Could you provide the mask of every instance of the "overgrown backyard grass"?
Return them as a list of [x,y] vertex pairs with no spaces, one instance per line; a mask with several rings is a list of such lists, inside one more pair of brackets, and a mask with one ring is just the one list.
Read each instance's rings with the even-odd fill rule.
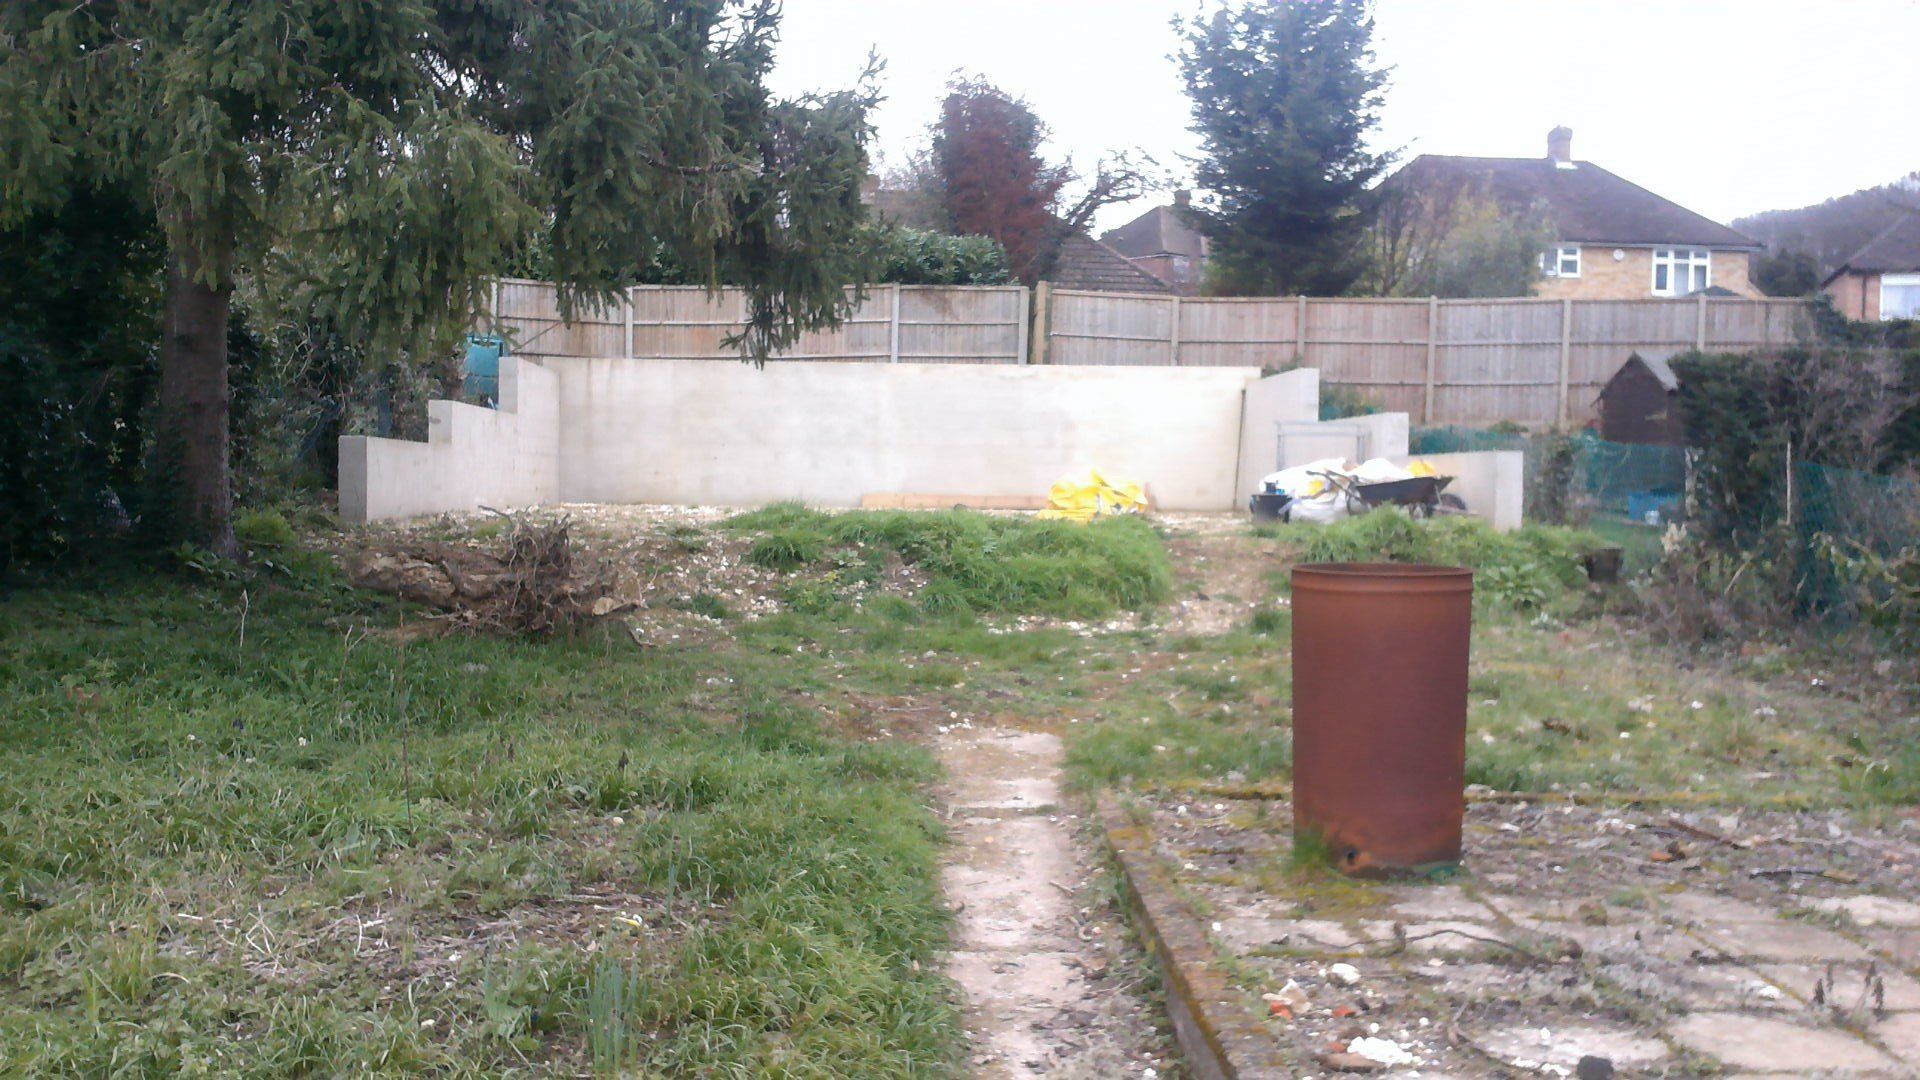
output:
[[794,664],[761,648],[639,649],[618,630],[545,643],[394,635],[399,610],[326,594],[122,579],[17,592],[0,607],[0,738],[9,762],[0,780],[0,1054],[8,1075],[267,1076],[642,1069],[673,1074],[856,1076],[938,1075],[955,1059],[957,1026],[935,958],[945,927],[934,878],[939,831],[921,802],[931,760],[905,741],[859,742],[828,732],[815,711],[788,699]]
[[830,514],[782,502],[729,520],[725,528],[758,533],[747,558],[761,566],[789,570],[829,561],[846,580],[870,580],[878,576],[889,552],[929,575],[918,601],[929,613],[983,612],[1041,614],[1093,619],[1121,609],[1139,609],[1165,597],[1170,576],[1166,555],[1149,522],[1128,516],[1085,524],[963,512],[858,511]]
[[1082,728],[1068,746],[1075,779],[1082,786],[1284,785],[1289,776],[1290,673],[1284,565],[1293,561],[1422,561],[1475,567],[1476,603],[1469,700],[1468,781],[1502,791],[1664,799],[1726,805],[1849,806],[1865,810],[1920,802],[1920,734],[1912,718],[1835,680],[1817,646],[1782,644],[1735,653],[1693,652],[1657,643],[1631,620],[1608,614],[1608,600],[1588,594],[1578,557],[1596,541],[1590,533],[1533,526],[1502,536],[1473,521],[1414,522],[1395,512],[1378,512],[1337,525],[1260,526],[1254,533],[1283,541],[1282,565],[1267,577],[1270,603],[1235,632],[1211,638],[1162,639],[1139,675],[1113,689],[1103,710],[1118,722]]
[[[641,647],[619,621],[547,641],[422,635],[418,613],[341,588],[313,567],[239,581],[128,577],[41,585],[0,601],[0,1058],[8,1075],[330,1075],[347,1073],[935,1076],[961,1069],[960,1025],[938,962],[947,927],[936,880],[942,833],[927,803],[939,726],[966,721],[1047,727],[1067,736],[1070,779],[1079,789],[1283,785],[1289,769],[1286,567],[1302,548],[1372,559],[1436,540],[1394,520],[1270,541],[1235,532],[1205,559],[1173,563],[1150,522],[1117,520],[1089,528],[969,514],[817,513],[785,505],[732,520],[725,529],[791,542],[801,557],[753,555],[818,588],[766,617],[748,618],[703,592],[709,634]],[[1920,800],[1920,752],[1903,721],[1825,676],[1807,651],[1784,646],[1742,656],[1684,652],[1650,642],[1561,573],[1579,537],[1442,535],[1447,551],[1486,567],[1517,558],[1547,596],[1515,591],[1476,610],[1468,779],[1500,790],[1695,799],[1720,805],[1844,805],[1868,814]],[[1173,602],[1204,596],[1226,558],[1248,559],[1260,604],[1225,634],[1166,630]],[[842,588],[878,558],[921,574],[909,590]],[[1133,607],[1145,613],[1120,629],[1097,630],[1076,620]],[[713,535],[675,525],[688,552]]]

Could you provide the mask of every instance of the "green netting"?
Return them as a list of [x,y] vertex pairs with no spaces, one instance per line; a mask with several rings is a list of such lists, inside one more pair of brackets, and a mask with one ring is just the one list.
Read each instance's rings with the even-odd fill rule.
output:
[[[1794,467],[1794,489],[1786,503],[1788,519],[1784,531],[1792,546],[1794,595],[1801,614],[1850,622],[1888,612],[1895,592],[1901,588],[1902,565],[1910,572],[1920,545],[1920,480],[1910,476],[1892,476],[1800,463]],[[1910,618],[1913,613],[1895,613],[1895,617]]]
[[1526,515],[1535,519],[1580,522],[1597,519],[1656,525],[1674,519],[1686,488],[1687,466],[1685,451],[1679,447],[1609,443],[1587,433],[1570,435],[1512,433],[1462,427],[1436,427],[1416,429],[1410,434],[1410,452],[1415,455],[1503,450],[1525,453]]

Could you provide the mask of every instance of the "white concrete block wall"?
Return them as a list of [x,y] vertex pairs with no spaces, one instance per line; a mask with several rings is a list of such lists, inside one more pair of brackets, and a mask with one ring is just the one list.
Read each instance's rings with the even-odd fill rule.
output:
[[1092,467],[1146,483],[1156,506],[1171,510],[1225,510],[1235,505],[1243,390],[1260,381],[1257,368],[1006,366],[773,362],[760,369],[726,361],[554,358],[561,399],[560,490],[565,501],[694,503],[744,506],[791,498],[827,506],[856,506],[863,495],[898,493],[1041,496],[1062,476]]
[[425,443],[360,436],[342,437],[340,445],[340,515],[353,523],[455,511],[540,505],[559,501],[559,399],[555,374],[522,359],[501,359],[498,409],[441,400],[428,402],[428,439]]
[[1313,369],[1296,369],[1261,378],[1246,387],[1240,430],[1234,507],[1245,507],[1248,496],[1257,491],[1262,478],[1282,467],[1275,461],[1282,428],[1318,421],[1320,372]]
[[514,357],[501,361],[501,407],[493,410],[443,401],[430,402],[427,443],[350,436],[341,443],[341,515],[353,522],[568,501],[740,505],[795,499],[825,506],[854,506],[867,494],[1040,497],[1060,478],[1092,468],[1146,484],[1157,507],[1180,512],[1241,509],[1261,477],[1277,468],[1283,431],[1309,440],[1331,431],[1360,458],[1404,454],[1407,425],[1402,413],[1318,425],[1319,372],[1303,369],[1264,377],[1255,368],[807,363],[771,363],[761,370],[729,361],[553,357],[540,366]]
[[1523,521],[1524,487],[1524,453],[1516,451],[1476,452],[1421,455],[1414,459],[1427,462],[1440,474],[1455,477],[1446,490],[1462,499],[1470,513],[1487,521],[1498,531],[1509,531],[1520,527]]

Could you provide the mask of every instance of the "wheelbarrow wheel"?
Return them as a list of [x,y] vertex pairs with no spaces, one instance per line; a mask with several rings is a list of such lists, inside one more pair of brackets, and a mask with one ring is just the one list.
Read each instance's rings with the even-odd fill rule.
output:
[[1466,503],[1461,497],[1452,494],[1442,493],[1438,497],[1434,513],[1449,515],[1463,515],[1467,513]]

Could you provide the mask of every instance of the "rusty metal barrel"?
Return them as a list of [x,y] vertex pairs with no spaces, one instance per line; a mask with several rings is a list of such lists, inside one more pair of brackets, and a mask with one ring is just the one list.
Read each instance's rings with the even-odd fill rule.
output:
[[1472,571],[1462,568],[1409,564],[1301,564],[1292,570],[1293,784],[1296,844],[1303,852],[1319,848],[1343,871],[1365,877],[1418,873],[1459,862],[1462,838],[1469,640],[1471,627]]

